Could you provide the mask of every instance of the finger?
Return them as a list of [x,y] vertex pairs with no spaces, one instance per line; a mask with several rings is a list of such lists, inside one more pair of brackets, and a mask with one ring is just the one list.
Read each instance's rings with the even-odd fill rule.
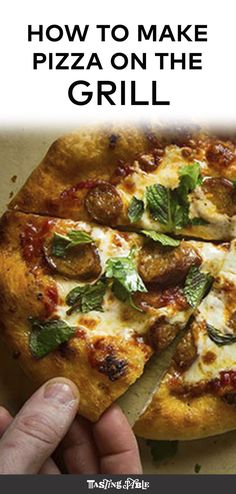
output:
[[99,473],[99,465],[97,451],[91,430],[91,424],[85,419],[81,417],[77,417],[70,428],[62,444],[62,453],[67,472],[73,474],[94,474]]
[[126,418],[119,407],[117,405],[113,405],[104,413],[99,421],[94,425],[93,430],[94,437],[100,457],[100,467],[101,473],[110,474],[142,474],[142,469],[137,442],[132,430]]
[[57,475],[61,473],[56,464],[53,460],[52,458],[48,458],[44,465],[42,467],[39,472],[39,474],[48,475]]
[[[0,438],[10,424],[12,422],[13,418],[9,412],[8,411],[8,410],[3,407],[0,407]],[[55,463],[50,457],[45,463],[42,468],[40,472],[42,474],[59,474],[60,472]]]
[[78,392],[77,388],[71,381],[61,378],[57,378],[50,381],[41,387],[26,403],[19,413],[12,422],[4,434],[0,442],[0,473],[17,474],[29,473],[33,474],[38,472],[42,466],[58,445],[69,428],[77,412],[78,406]]
[[2,407],[0,407],[0,437],[1,437],[7,428],[10,424],[12,422],[13,418],[10,414],[6,408]]

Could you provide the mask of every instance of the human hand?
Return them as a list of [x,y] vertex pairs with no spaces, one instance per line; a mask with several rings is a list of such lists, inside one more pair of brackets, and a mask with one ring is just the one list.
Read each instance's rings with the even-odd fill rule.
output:
[[84,418],[76,416],[79,402],[79,395],[77,387],[67,379],[57,378],[49,381],[40,388],[26,403],[14,419],[5,408],[0,407],[0,474],[57,474],[61,473],[52,456],[56,449],[60,454],[67,471],[72,474],[94,474],[98,473],[111,474],[141,474],[142,470],[137,443],[134,434],[121,410],[115,405],[111,406],[102,416],[96,424],[92,424]]

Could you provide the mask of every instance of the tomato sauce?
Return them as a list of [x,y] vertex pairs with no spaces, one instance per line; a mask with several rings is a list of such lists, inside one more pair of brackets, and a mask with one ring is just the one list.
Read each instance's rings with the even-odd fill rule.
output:
[[26,261],[30,263],[30,262],[34,261],[41,256],[42,252],[43,243],[46,236],[50,230],[52,226],[53,220],[44,220],[40,225],[36,225],[31,222],[27,223],[24,231],[20,236],[21,245],[23,252],[23,256]]

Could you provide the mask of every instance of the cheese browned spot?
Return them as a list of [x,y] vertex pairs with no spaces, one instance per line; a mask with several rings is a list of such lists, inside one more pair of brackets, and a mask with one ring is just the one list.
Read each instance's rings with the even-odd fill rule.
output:
[[108,378],[112,382],[117,380],[126,374],[128,365],[127,361],[119,356],[115,348],[111,344],[107,344],[105,338],[101,338],[89,345],[88,355],[89,361],[92,367],[97,369],[100,373],[105,374]]

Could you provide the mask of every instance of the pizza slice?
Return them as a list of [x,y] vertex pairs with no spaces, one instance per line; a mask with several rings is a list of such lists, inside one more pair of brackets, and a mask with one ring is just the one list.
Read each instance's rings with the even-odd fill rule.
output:
[[155,127],[148,129],[111,129],[80,131],[60,139],[54,143],[41,163],[33,172],[22,189],[9,205],[11,209],[27,212],[50,215],[84,221],[91,221],[110,226],[128,227],[133,230],[148,229],[164,233],[216,240],[227,240],[235,237],[236,231],[236,143],[235,136],[219,136],[198,131],[188,132],[168,132]]
[[173,364],[149,406],[136,425],[136,432],[145,437],[164,439],[178,439],[185,440],[206,437],[235,429],[236,425],[236,315],[235,307],[236,287],[236,240],[231,243],[230,250],[226,256],[221,270],[215,281],[211,290],[197,309],[188,331],[179,345],[173,359]]
[[228,249],[228,244],[214,244],[195,241],[180,241],[168,236],[151,232],[140,234],[119,231],[89,223],[8,211],[1,219],[0,252],[0,288],[1,334],[19,362],[36,383],[40,383],[53,376],[60,375],[70,378],[78,385],[81,394],[80,413],[93,421],[140,376],[153,351],[162,351],[186,324],[220,270]]

